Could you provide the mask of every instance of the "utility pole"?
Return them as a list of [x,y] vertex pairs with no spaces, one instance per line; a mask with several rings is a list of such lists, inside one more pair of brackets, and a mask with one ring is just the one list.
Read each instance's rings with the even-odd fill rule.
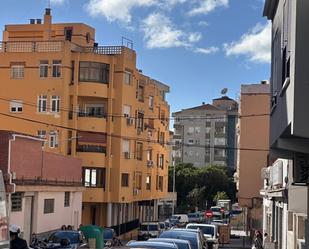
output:
[[175,159],[175,155],[172,155],[172,159],[173,173],[173,202],[172,211],[172,215],[174,215],[175,211],[175,197],[174,199],[175,193],[175,176],[176,170]]

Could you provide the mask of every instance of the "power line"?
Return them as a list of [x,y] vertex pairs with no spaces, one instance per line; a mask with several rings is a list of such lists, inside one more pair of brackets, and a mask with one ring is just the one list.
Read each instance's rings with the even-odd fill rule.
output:
[[[210,117],[206,115],[207,116],[181,116],[165,118],[164,119],[157,116],[152,116],[146,117],[144,115],[143,119],[169,121],[173,120],[177,121],[192,120],[216,120],[220,121],[220,119],[226,119],[228,115],[220,116],[218,115]],[[269,113],[264,113],[260,114],[252,114],[242,115],[236,114],[230,116],[232,116],[240,118],[253,117],[269,116]],[[129,117],[128,117],[124,114],[119,114],[113,113],[109,114],[107,113],[103,115],[104,117],[117,118],[131,118]],[[41,107],[36,103],[22,100],[21,100],[23,104],[37,108]],[[64,108],[59,108],[60,111],[64,111],[66,112],[80,114],[84,114],[83,112],[71,110]],[[8,102],[20,103],[20,101],[8,99],[0,96],[0,100]],[[135,116],[130,117],[136,119],[139,118]]]
[[[28,122],[40,124],[55,127],[61,129],[63,129],[73,131],[90,133],[97,134],[102,134],[102,132],[98,132],[79,129],[75,128],[67,127],[62,125],[52,124],[47,122],[35,120],[33,119],[15,116],[8,114],[0,112],[0,115]],[[182,143],[180,146],[190,147],[205,148],[205,149],[212,148],[216,149],[237,150],[256,151],[265,152],[269,151],[269,149],[257,148],[243,148],[224,146],[215,146],[201,145],[193,144],[195,145]],[[119,135],[103,133],[108,137],[110,137],[114,138],[132,140],[138,142],[143,142],[148,143],[159,144],[163,146],[179,146],[169,142],[161,142],[157,140],[153,140],[141,138],[123,136]]]

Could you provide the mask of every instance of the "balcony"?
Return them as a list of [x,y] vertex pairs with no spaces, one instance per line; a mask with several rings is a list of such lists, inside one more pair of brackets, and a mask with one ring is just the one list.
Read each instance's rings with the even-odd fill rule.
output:
[[71,51],[76,52],[85,53],[89,53],[101,55],[119,55],[124,53],[125,49],[133,51],[133,50],[123,46],[102,46],[84,47],[80,46],[76,44],[72,43],[71,46]]
[[98,203],[107,202],[107,192],[105,192],[104,188],[86,188],[86,189],[83,193],[83,202],[92,203]]
[[106,114],[100,114],[82,113],[78,113],[78,120],[77,125],[78,123],[78,129],[90,131],[105,132],[106,132],[106,125],[107,123]]
[[81,144],[77,145],[76,150],[78,152],[97,153],[101,153],[106,154],[106,146],[96,145],[83,145],[85,144],[81,145],[79,145]]
[[80,82],[78,88],[78,95],[81,96],[95,97],[108,98],[108,84],[101,83],[97,82]]
[[62,52],[63,50],[64,43],[60,41],[9,41],[7,42],[0,42],[0,53],[24,53],[43,52]]

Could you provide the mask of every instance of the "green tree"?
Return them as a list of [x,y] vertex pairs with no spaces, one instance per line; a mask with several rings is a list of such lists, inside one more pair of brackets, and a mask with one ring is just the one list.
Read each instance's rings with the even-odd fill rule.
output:
[[217,202],[219,200],[224,200],[229,199],[227,193],[223,191],[218,191],[215,195],[213,199],[214,202]]

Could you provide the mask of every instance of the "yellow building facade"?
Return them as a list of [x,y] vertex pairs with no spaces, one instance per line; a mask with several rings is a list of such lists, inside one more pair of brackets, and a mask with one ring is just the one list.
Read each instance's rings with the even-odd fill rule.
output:
[[168,176],[169,106],[164,96],[170,91],[168,86],[142,74],[136,67],[136,52],[125,46],[99,46],[95,41],[95,30],[90,26],[79,23],[70,23],[52,24],[51,9],[46,9],[44,20],[30,20],[30,24],[18,25],[6,25],[3,34],[3,40],[0,44],[0,128],[39,136],[45,139],[44,150],[80,158],[83,162],[83,181],[85,188],[83,195],[83,224],[94,224],[102,226],[112,226],[146,220],[153,220],[157,218],[156,204],[158,199],[166,197]]

